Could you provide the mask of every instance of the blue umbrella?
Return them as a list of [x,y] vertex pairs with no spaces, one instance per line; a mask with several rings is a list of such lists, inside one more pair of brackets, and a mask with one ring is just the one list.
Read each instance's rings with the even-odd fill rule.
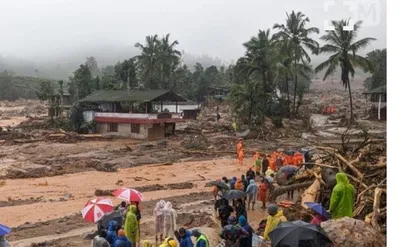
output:
[[0,236],[8,234],[11,232],[11,228],[8,227],[4,225],[0,224]]
[[327,219],[331,218],[330,217],[329,213],[326,210],[320,203],[310,202],[305,202],[304,204],[310,208],[312,210],[322,216],[326,218]]

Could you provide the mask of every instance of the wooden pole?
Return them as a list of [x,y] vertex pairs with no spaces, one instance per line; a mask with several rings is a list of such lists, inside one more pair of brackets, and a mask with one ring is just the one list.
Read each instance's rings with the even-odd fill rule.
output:
[[176,113],[178,113],[178,102],[176,100]]
[[381,118],[380,114],[381,110],[381,98],[382,94],[379,94],[378,110],[378,120],[382,119]]

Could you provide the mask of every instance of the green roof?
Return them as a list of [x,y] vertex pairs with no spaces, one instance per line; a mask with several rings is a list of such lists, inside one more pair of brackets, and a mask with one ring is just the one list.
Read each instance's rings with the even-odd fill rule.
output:
[[168,90],[134,90],[130,91],[122,90],[110,90],[108,91],[104,90],[100,90],[92,93],[79,101],[82,102],[120,102],[124,101],[126,102],[133,101],[137,102],[150,101],[165,101],[180,102],[184,102],[188,100],[179,95],[175,93]]
[[379,87],[378,87],[371,90],[367,92],[364,92],[364,94],[373,94],[386,93],[386,85],[384,85]]

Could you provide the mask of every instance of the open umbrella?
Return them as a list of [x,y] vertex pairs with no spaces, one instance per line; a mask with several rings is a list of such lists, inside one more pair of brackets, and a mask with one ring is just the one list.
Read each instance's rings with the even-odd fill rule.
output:
[[88,221],[95,223],[101,219],[107,212],[109,212],[113,211],[113,205],[111,200],[110,199],[102,198],[97,198],[90,200],[86,203],[84,208],[81,211],[83,218]]
[[0,236],[2,236],[10,233],[11,232],[11,228],[7,226],[0,224]]
[[312,210],[322,216],[326,218],[327,219],[331,218],[330,217],[329,213],[326,210],[320,203],[310,202],[304,202],[304,204],[310,208]]
[[245,198],[246,196],[246,195],[243,191],[239,190],[229,190],[225,192],[224,192],[222,196],[224,198],[228,200],[232,200],[236,199]]
[[327,236],[323,229],[317,225],[307,223],[303,221],[298,220],[298,221],[287,222],[283,222],[278,225],[274,230],[269,233],[269,236],[271,240],[272,247],[278,247],[282,246],[289,247],[299,247],[303,246],[314,247],[329,247],[333,246],[332,242]]
[[211,181],[210,184],[213,185],[214,185],[222,189],[224,189],[229,190],[230,188],[225,182],[221,181]]
[[113,195],[118,198],[126,201],[133,202],[142,202],[144,199],[143,194],[138,191],[134,189],[128,188],[120,188],[113,192]]

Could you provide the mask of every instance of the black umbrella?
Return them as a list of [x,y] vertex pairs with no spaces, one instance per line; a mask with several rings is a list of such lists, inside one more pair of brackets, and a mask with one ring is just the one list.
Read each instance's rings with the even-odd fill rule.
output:
[[214,185],[220,188],[228,190],[231,188],[224,182],[222,181],[211,181],[210,184],[213,185]]
[[232,200],[236,199],[245,198],[246,196],[246,195],[243,191],[239,190],[229,190],[225,192],[224,192],[222,196],[224,198],[228,200]]
[[103,216],[98,222],[98,229],[107,229],[108,227],[108,223],[113,220],[117,222],[118,225],[122,226],[123,220],[123,216],[121,212],[117,211],[113,211],[113,212],[108,213]]
[[312,247],[328,247],[333,246],[332,242],[327,236],[323,229],[317,225],[307,223],[303,221],[297,220],[299,221],[285,222],[278,225],[274,230],[269,233],[269,236],[271,240],[272,247],[301,247],[305,246]]

